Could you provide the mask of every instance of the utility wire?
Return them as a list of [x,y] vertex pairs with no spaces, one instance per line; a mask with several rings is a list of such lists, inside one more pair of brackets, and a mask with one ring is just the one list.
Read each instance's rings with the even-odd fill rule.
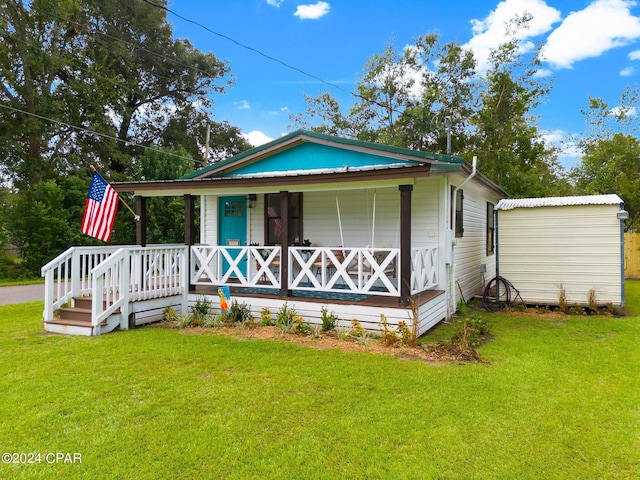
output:
[[155,3],[149,0],[141,0],[144,2],[152,6],[163,10],[185,21],[201,28],[212,34],[231,42],[245,49],[253,52],[262,57],[280,64],[285,67],[327,85],[347,93],[353,96],[363,98],[359,95],[352,92],[334,83],[325,80],[315,75],[309,73],[297,67],[287,63],[277,58],[267,54],[255,48],[240,42],[226,35],[213,30],[210,28],[200,23],[183,16],[163,5]]
[[177,13],[164,5],[156,3],[150,0],[141,0],[145,3],[169,13],[214,35],[220,37],[256,54],[281,65],[287,68],[300,73],[305,76],[318,81],[321,83],[346,93],[356,98],[397,114],[407,114],[412,117],[418,119],[418,117],[408,112],[399,110],[379,102],[377,100],[365,97],[360,94],[344,88],[339,85],[323,79],[300,68],[285,62],[262,51],[238,41],[233,38],[212,29],[196,21]]
[[[123,143],[128,146],[133,146],[143,148],[143,149],[157,151],[157,148],[147,146],[135,143],[129,140],[125,140],[109,135],[97,132],[83,127],[79,127],[74,125],[37,114],[28,112],[24,110],[9,106],[0,104],[0,108],[2,108],[27,115],[50,122],[59,124],[78,131],[95,135],[112,140]],[[164,150],[162,153],[168,155],[185,160],[193,161],[202,164],[203,161],[175,154]]]

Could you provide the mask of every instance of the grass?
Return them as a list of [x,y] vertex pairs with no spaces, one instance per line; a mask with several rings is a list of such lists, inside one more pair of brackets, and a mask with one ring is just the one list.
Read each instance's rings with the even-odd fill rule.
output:
[[492,320],[494,340],[479,349],[488,364],[454,364],[435,366],[373,354],[311,349],[282,342],[234,339],[213,334],[196,335],[162,328],[143,328],[92,338],[49,336],[41,330],[41,302],[0,307],[0,452],[81,452],[82,464],[0,465],[0,478],[357,478],[476,479],[499,478],[536,479],[640,478],[640,352],[637,347],[640,329],[640,282],[627,282],[627,298],[632,317],[619,318],[567,317],[562,319],[495,316]]

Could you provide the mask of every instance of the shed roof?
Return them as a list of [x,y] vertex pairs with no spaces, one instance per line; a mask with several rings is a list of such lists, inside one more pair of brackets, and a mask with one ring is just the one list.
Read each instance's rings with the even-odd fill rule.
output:
[[554,197],[529,198],[515,199],[501,199],[495,208],[497,210],[510,210],[518,208],[560,207],[565,206],[594,205],[619,205],[624,202],[617,194],[606,194],[604,195],[592,195],[576,196]]

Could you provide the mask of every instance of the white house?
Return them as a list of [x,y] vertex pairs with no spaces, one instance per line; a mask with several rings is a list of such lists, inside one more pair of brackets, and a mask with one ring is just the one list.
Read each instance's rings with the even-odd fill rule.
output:
[[617,306],[624,306],[624,219],[628,216],[623,207],[623,201],[617,194],[602,195],[513,199],[503,199],[497,204],[498,256],[499,274],[511,282],[519,291],[526,304],[555,305],[559,304],[560,290],[564,290],[569,304],[587,305],[591,294],[599,305],[610,303]]
[[[121,183],[113,185],[118,192],[134,192],[139,216],[138,246],[108,247],[96,250],[70,249],[42,269],[48,280],[45,322],[47,330],[89,334],[100,334],[118,326],[124,328],[157,319],[168,303],[184,309],[200,295],[217,296],[218,286],[230,286],[235,300],[249,304],[256,316],[264,306],[275,312],[286,302],[311,322],[319,322],[320,310],[324,305],[346,323],[357,317],[367,329],[376,330],[382,313],[394,324],[404,319],[411,326],[416,315],[420,335],[455,311],[460,291],[466,298],[482,293],[484,282],[495,274],[494,205],[507,194],[458,157],[417,151],[330,136],[307,131],[297,131],[197,171],[178,180]],[[185,246],[145,246],[145,198],[178,195],[185,198]],[[68,323],[69,309],[57,319],[52,312],[66,302],[81,302],[80,298],[98,291],[111,295],[106,302],[91,300],[92,315]],[[194,198],[201,198],[201,226],[199,237],[194,227]],[[54,279],[66,276],[72,277],[54,291]]]

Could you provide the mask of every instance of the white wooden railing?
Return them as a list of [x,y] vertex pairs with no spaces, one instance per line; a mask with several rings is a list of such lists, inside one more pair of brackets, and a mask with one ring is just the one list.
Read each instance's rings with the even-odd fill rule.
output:
[[66,304],[75,297],[91,294],[92,285],[91,270],[120,248],[118,247],[104,246],[106,247],[71,247],[46,265],[41,270],[41,274],[45,279],[45,295],[44,318],[49,320],[53,318],[53,312]]
[[[288,248],[288,272],[287,285],[289,289],[335,292],[347,292],[386,296],[400,296],[400,249],[394,248],[303,247],[292,246]],[[254,287],[280,288],[282,280],[280,276],[281,248],[271,246],[218,246],[199,245],[191,247],[191,283],[195,285]],[[411,295],[438,286],[438,247],[412,248],[411,255]]]
[[42,274],[45,278],[45,299],[44,316],[45,320],[51,320],[55,311],[63,306],[74,298],[91,294],[93,298],[92,307],[92,324],[96,326],[113,313],[120,308],[125,319],[129,301],[145,300],[188,293],[187,272],[187,263],[188,248],[183,245],[159,245],[146,247],[134,246],[108,247],[72,247],[42,268]]
[[411,261],[412,265],[411,278],[411,293],[412,295],[428,289],[438,286],[438,247],[422,247],[420,248],[412,248],[411,253]]
[[361,294],[370,294],[386,296],[399,296],[401,279],[399,265],[400,250],[396,248],[351,248],[289,247],[289,289],[310,290],[333,292],[349,292]]
[[249,287],[256,286],[280,288],[280,261],[281,251],[280,247],[270,246],[257,247],[251,246],[219,246],[197,245],[191,247],[192,258],[191,265],[191,285],[229,285]]

